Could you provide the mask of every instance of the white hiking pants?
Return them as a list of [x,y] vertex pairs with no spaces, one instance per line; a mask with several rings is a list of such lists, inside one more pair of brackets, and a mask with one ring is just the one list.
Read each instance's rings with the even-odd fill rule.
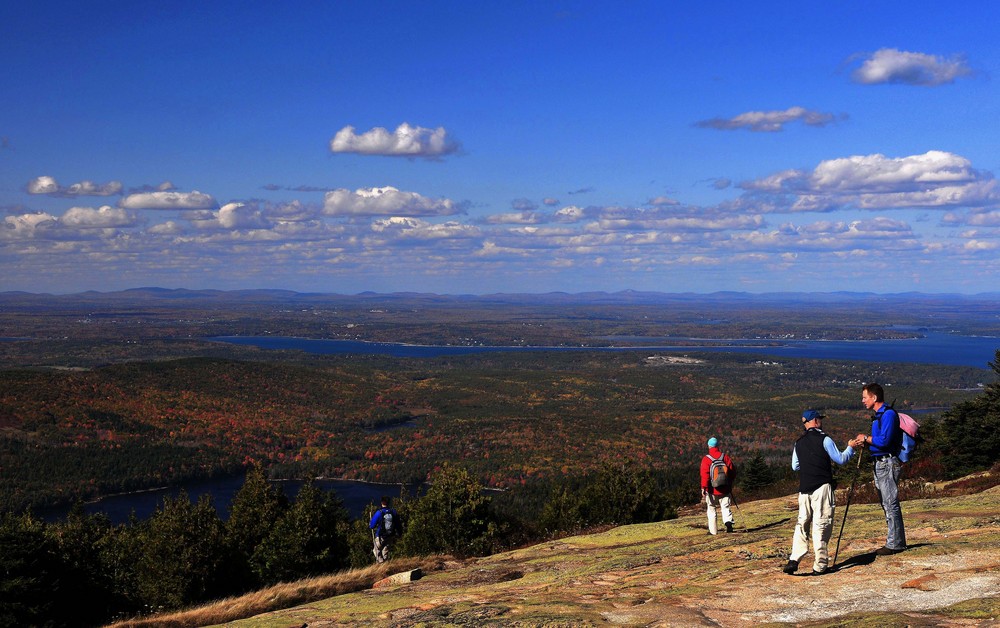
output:
[[814,555],[813,571],[823,573],[828,567],[828,544],[832,535],[835,503],[834,493],[831,485],[827,483],[808,494],[799,493],[799,511],[793,539],[793,546],[789,559],[797,562],[809,551],[809,540],[811,536]]
[[729,495],[716,496],[710,493],[706,496],[708,527],[710,534],[716,535],[718,531],[717,516],[717,508],[721,508],[723,523],[734,521],[732,512],[730,508],[731,500]]

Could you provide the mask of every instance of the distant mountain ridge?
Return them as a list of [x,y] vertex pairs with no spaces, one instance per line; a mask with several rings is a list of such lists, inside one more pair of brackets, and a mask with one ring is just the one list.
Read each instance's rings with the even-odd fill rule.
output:
[[782,292],[760,293],[725,291],[706,293],[670,293],[627,289],[617,292],[595,291],[572,293],[558,291],[543,293],[444,294],[415,292],[380,293],[368,291],[354,294],[303,292],[281,289],[256,289],[234,290],[140,287],[118,291],[107,292],[91,291],[68,294],[33,293],[21,291],[0,292],[0,303],[12,303],[127,302],[156,302],[175,301],[269,303],[337,302],[350,301],[390,302],[411,301],[444,304],[481,303],[574,305],[591,304],[653,305],[675,303],[725,303],[758,304],[795,303],[838,303],[884,301],[889,302],[1000,301],[1000,291],[974,294],[905,292],[901,293],[884,293],[840,291],[832,292]]

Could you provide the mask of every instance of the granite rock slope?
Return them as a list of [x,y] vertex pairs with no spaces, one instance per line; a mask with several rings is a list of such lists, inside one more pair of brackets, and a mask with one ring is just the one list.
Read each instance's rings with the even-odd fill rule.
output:
[[[756,626],[770,623],[800,625],[1000,625],[1000,486],[977,494],[906,501],[903,506],[910,549],[897,555],[876,558],[874,551],[884,543],[885,519],[878,504],[851,505],[835,569],[821,576],[810,576],[811,553],[807,556],[798,575],[783,574],[797,510],[795,496],[739,504],[735,533],[709,536],[703,513],[691,513],[671,521],[614,528],[601,533],[566,538],[480,559],[442,562],[439,569],[426,571],[420,579],[332,598],[227,624],[249,628],[364,626],[371,627],[440,626]],[[832,554],[844,511],[838,506]]]

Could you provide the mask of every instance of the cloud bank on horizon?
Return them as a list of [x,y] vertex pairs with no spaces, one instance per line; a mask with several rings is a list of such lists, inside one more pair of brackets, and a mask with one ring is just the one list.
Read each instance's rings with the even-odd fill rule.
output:
[[[929,7],[956,28],[930,33],[916,27],[935,15],[895,16],[891,31],[855,18],[848,7],[800,7],[779,16],[741,6],[721,25],[709,8],[671,9],[656,3],[582,5],[560,12],[532,3],[477,6],[461,13],[439,0],[416,7],[392,3],[250,7],[225,0],[209,7],[181,1],[173,10],[135,5],[131,17],[45,0],[51,21],[34,20],[40,7],[6,6],[0,12],[14,34],[0,43],[0,84],[11,97],[0,120],[0,255],[6,271],[0,289],[59,292],[144,286],[230,289],[267,287],[333,292],[404,290],[461,293],[609,290],[963,292],[993,291],[1000,266],[1000,190],[995,179],[999,97],[990,77],[1000,56],[988,23],[1000,7]],[[112,47],[91,37],[106,27],[119,38]],[[161,45],[168,37],[193,47]]]

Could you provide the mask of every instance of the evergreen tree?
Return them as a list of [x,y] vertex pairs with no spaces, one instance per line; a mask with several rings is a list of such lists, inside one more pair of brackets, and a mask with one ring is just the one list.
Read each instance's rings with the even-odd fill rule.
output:
[[741,464],[738,471],[737,484],[741,490],[751,493],[770,485],[776,480],[776,474],[760,450],[756,450],[746,461]]
[[306,482],[299,491],[294,502],[272,529],[270,533],[257,547],[251,559],[253,569],[263,583],[273,583],[326,573],[347,565],[347,543],[346,538],[348,515],[341,502],[334,494],[320,490],[311,482]]
[[431,486],[426,494],[417,500],[408,518],[403,538],[398,545],[399,553],[405,555],[420,555],[446,552],[460,556],[485,555],[493,550],[498,540],[498,527],[490,509],[490,497],[483,495],[483,486],[463,468],[446,465],[431,479]]
[[[957,404],[944,414],[934,430],[928,445],[939,452],[947,475],[952,478],[989,468],[1000,460],[1000,380],[985,386],[984,391],[974,399]],[[1000,349],[998,349],[989,367],[1000,377]]]
[[172,609],[232,592],[222,577],[224,564],[228,555],[223,526],[208,494],[202,495],[196,504],[192,505],[183,490],[175,499],[165,498],[163,504],[142,527],[140,538],[142,545],[137,574],[139,592],[145,604],[152,609]]
[[580,492],[574,491],[566,484],[562,484],[554,488],[550,497],[544,504],[538,520],[540,530],[549,535],[557,532],[572,532],[583,528],[585,523],[581,510]]
[[630,462],[606,463],[597,475],[595,479],[585,490],[584,504],[589,524],[605,523],[626,524],[647,522],[660,520],[668,509],[661,491],[648,468],[638,466]]
[[88,515],[84,512],[82,504],[77,502],[64,521],[46,526],[46,533],[52,541],[62,567],[59,589],[51,591],[52,596],[60,600],[58,609],[67,615],[57,619],[57,623],[96,625],[102,623],[112,616],[117,609],[113,599],[114,583],[104,563],[104,549],[112,532],[112,526],[107,516],[102,514]]
[[539,523],[542,529],[550,533],[575,531],[588,526],[603,524],[629,524],[656,521],[676,516],[667,491],[649,469],[630,462],[618,463],[607,463],[596,473],[587,476],[578,481],[566,481],[555,488],[546,502],[539,517]]
[[112,528],[102,540],[100,550],[100,562],[107,578],[110,582],[114,613],[132,615],[149,610],[144,604],[139,585],[139,567],[144,550],[145,534],[143,527],[133,511],[127,523]]
[[271,533],[288,508],[288,501],[283,492],[268,481],[259,465],[255,465],[247,473],[244,484],[234,497],[231,504],[229,517],[225,525],[226,540],[233,552],[232,576],[239,584],[239,589],[248,589],[257,586],[261,583],[251,565],[252,557],[259,546]]
[[20,516],[6,513],[0,519],[0,626],[37,626],[54,624],[60,602],[51,592],[59,588],[62,572],[57,555],[57,547],[46,534],[44,524],[27,515]]

